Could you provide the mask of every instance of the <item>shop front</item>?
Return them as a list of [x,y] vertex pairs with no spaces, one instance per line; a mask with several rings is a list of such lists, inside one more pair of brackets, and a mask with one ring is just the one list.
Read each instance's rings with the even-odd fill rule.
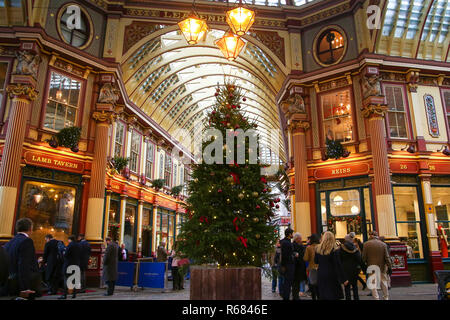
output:
[[317,207],[317,212],[321,212],[318,216],[318,225],[321,226],[321,232],[330,231],[335,233],[337,239],[343,240],[348,233],[354,232],[359,240],[363,242],[367,241],[369,232],[374,229],[374,224],[371,193],[371,189],[368,177],[357,177],[355,178],[343,178],[335,180],[331,180],[321,181],[317,183],[318,202]]
[[176,237],[176,212],[162,207],[158,207],[156,221],[156,244],[159,246],[160,243],[164,242],[168,251],[172,250]]
[[441,176],[433,176],[431,179],[431,189],[433,205],[436,216],[436,225],[438,240],[439,251],[440,251],[445,268],[450,270],[449,246],[450,224],[450,175],[443,175]]
[[153,206],[148,203],[144,203],[142,211],[141,244],[141,252],[143,257],[149,257],[152,255],[153,235],[152,233],[153,229]]

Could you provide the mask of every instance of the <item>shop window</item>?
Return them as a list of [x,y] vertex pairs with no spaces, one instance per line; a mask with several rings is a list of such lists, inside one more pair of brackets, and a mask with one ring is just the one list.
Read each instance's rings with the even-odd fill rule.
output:
[[133,130],[132,132],[131,139],[130,161],[131,162],[129,166],[130,170],[137,173],[139,168],[138,169],[139,164],[141,141],[141,135],[137,132]]
[[115,146],[114,149],[114,155],[117,156],[122,156],[123,152],[124,139],[125,135],[125,126],[122,122],[118,121],[116,123]]
[[447,90],[443,92],[444,99],[444,103],[445,113],[446,114],[449,131],[449,136],[450,134],[450,90]]
[[407,127],[407,119],[405,98],[402,86],[394,85],[385,85],[385,94],[388,107],[388,111],[387,115],[389,135],[392,138],[408,138]]
[[431,187],[432,193],[433,205],[435,209],[436,215],[436,226],[438,238],[439,246],[441,253],[443,258],[449,258],[448,253],[450,229],[450,187]]
[[142,253],[144,257],[149,256],[151,256],[152,244],[152,237],[153,215],[153,210],[150,206],[150,208],[145,207],[143,208],[142,217]]
[[323,66],[333,65],[341,61],[345,53],[346,47],[346,41],[345,37],[344,32],[335,28],[330,28],[321,33],[315,41],[315,48],[314,55],[318,63]]
[[93,31],[93,26],[89,16],[85,10],[79,6],[80,10],[80,20],[79,18],[80,25],[73,28],[67,25],[68,19],[75,13],[67,10],[69,5],[65,5],[61,10],[59,14],[58,22],[57,26],[61,37],[64,42],[78,48],[82,49],[88,46],[92,39]]
[[37,251],[43,250],[45,245],[45,234],[52,234],[56,239],[64,241],[67,244],[68,237],[72,234],[73,221],[76,196],[76,189],[72,187],[61,185],[32,181],[25,181],[22,189],[22,193],[19,211],[19,218],[29,217],[34,223],[32,237]]
[[169,154],[166,154],[165,159],[164,172],[165,186],[167,187],[171,187],[172,177],[172,160]]
[[137,208],[135,205],[127,204],[125,209],[124,232],[123,242],[125,245],[126,249],[133,252],[135,251],[136,237],[136,214]]
[[322,95],[321,99],[323,120],[324,136],[329,139],[341,142],[348,142],[353,140],[353,130],[352,111],[351,104],[350,91],[349,89],[328,94]]
[[81,82],[67,76],[52,71],[50,79],[47,104],[45,113],[44,128],[54,130],[60,130],[66,127],[74,126],[76,123],[80,97],[81,87]]
[[156,236],[158,246],[162,242],[166,243],[166,247],[169,251],[172,250],[175,238],[176,225],[175,222],[175,215],[168,210],[160,209],[157,216]]
[[152,143],[148,142],[147,144],[146,157],[146,161],[145,172],[146,176],[148,179],[152,179],[153,166],[154,160],[154,146]]
[[109,237],[114,240],[114,241],[119,240],[120,234],[120,198],[117,194],[117,196],[111,196],[111,201],[109,202],[108,223],[108,237]]
[[[7,75],[8,67],[8,63],[6,62],[0,62],[0,109],[1,107],[3,102],[3,98],[5,95],[6,76]],[[0,120],[1,122],[1,118]]]
[[407,247],[407,255],[409,259],[420,259],[424,258],[420,223],[420,215],[418,198],[417,193],[417,188],[413,186],[394,186],[393,188],[395,212],[396,218],[397,233],[400,240],[406,243]]

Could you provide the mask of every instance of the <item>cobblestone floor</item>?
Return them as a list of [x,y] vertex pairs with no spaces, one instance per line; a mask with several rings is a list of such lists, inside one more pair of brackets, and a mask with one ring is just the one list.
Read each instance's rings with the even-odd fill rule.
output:
[[[110,297],[103,296],[106,290],[100,289],[92,289],[94,292],[79,294],[76,299],[79,300],[189,300],[189,281],[185,281],[184,290],[178,291],[173,291],[169,289],[164,291],[153,289],[143,289],[139,288],[134,291],[126,287],[116,287],[114,296]],[[437,284],[418,284],[410,287],[398,288],[393,288],[390,290],[391,300],[437,300]],[[278,293],[272,293],[270,279],[262,279],[262,300],[282,300]],[[366,288],[363,292],[360,287],[360,300],[372,300],[372,296],[368,296],[369,292]],[[36,300],[56,300],[58,296],[45,296]],[[305,300],[311,300],[311,297],[304,297]],[[170,289],[173,283],[168,282]],[[71,300],[70,295],[67,300]]]

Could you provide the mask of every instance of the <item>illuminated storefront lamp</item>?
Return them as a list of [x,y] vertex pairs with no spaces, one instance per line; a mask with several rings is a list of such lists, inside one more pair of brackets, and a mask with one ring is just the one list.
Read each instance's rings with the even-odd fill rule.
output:
[[244,47],[245,43],[240,37],[234,34],[230,31],[228,31],[223,37],[216,42],[216,44],[219,48],[227,60],[232,61],[236,59],[243,47]]
[[247,8],[242,5],[242,0],[240,0],[239,5],[235,8],[226,12],[226,21],[234,33],[240,36],[244,35],[251,27],[255,20],[255,12]]
[[187,41],[189,45],[194,45],[204,38],[208,29],[206,21],[202,19],[200,19],[194,9],[195,5],[195,0],[194,0],[193,5],[193,9],[190,14],[188,18],[178,23],[179,27]]
[[353,214],[358,214],[359,212],[359,208],[355,205],[354,204],[351,208],[352,215]]

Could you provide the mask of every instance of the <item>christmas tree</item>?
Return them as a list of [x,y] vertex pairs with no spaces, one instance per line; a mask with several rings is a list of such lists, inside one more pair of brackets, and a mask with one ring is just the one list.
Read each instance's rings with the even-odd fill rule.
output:
[[[247,133],[253,131],[255,136],[257,125],[248,121],[240,111],[240,101],[246,101],[241,90],[233,84],[227,84],[216,89],[216,103],[208,114],[209,126],[205,129],[216,129],[223,135],[216,137],[212,137],[202,144],[202,151],[213,142],[221,142],[222,155],[218,156],[224,161],[217,161],[211,164],[205,162],[194,164],[192,168],[191,179],[188,184],[189,197],[187,201],[187,212],[190,218],[182,225],[179,240],[179,250],[197,264],[217,263],[219,267],[234,266],[263,266],[263,255],[274,248],[276,237],[275,228],[268,223],[274,215],[274,210],[279,207],[279,198],[274,199],[266,177],[261,175],[262,166],[259,161],[252,161],[259,150],[250,145],[250,137],[240,140],[244,145],[239,145],[239,139],[234,138],[243,132]],[[245,153],[245,159],[238,158],[238,151]]]

